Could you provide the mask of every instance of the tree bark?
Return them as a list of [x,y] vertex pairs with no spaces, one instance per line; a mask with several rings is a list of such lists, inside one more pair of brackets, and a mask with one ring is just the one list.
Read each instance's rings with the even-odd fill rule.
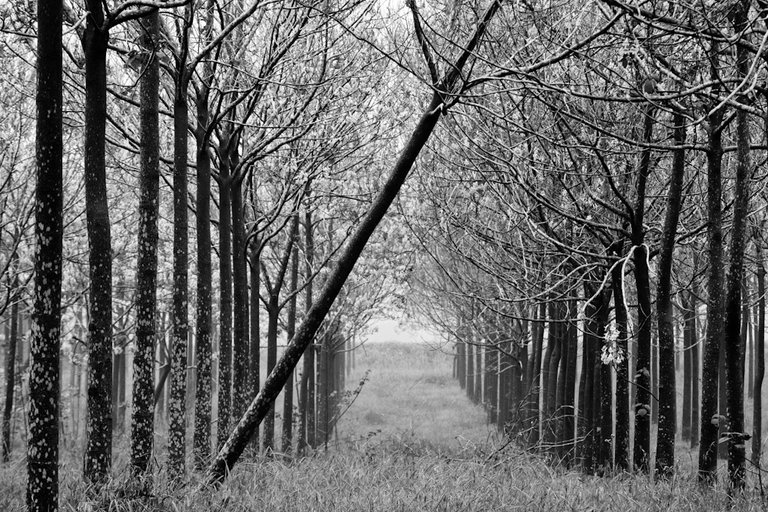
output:
[[756,252],[758,299],[757,335],[755,339],[755,369],[753,385],[753,426],[752,449],[752,462],[757,468],[761,468],[762,424],[762,387],[765,370],[764,348],[765,344],[765,276],[766,272],[761,241],[756,239]]
[[37,2],[38,35],[37,39],[36,144],[37,181],[35,196],[35,232],[36,248],[34,262],[34,306],[32,314],[33,327],[30,348],[31,367],[29,377],[30,395],[26,498],[27,511],[58,511],[59,409],[59,356],[61,305],[63,218],[62,139],[62,2]]
[[231,206],[230,193],[231,181],[228,143],[230,143],[227,133],[230,127],[224,127],[225,133],[219,145],[219,254],[219,281],[220,291],[219,320],[218,403],[217,448],[221,449],[230,433],[231,427],[232,348],[232,252],[231,229]]
[[[727,414],[729,435],[728,448],[728,470],[731,492],[744,491],[746,475],[743,390],[744,384],[744,341],[747,333],[740,333],[741,323],[741,295],[744,272],[744,256],[747,239],[746,226],[749,206],[750,140],[747,113],[739,108],[736,112],[736,176],[728,274],[726,284],[725,323]],[[734,30],[739,34],[746,29],[748,21],[749,0],[744,0],[735,6],[733,13]],[[746,79],[750,65],[750,57],[744,49],[737,45],[736,52],[737,56],[736,61],[737,74],[740,79]],[[739,101],[746,102],[746,98],[742,96]]]
[[[719,423],[718,406],[718,384],[720,349],[720,343],[724,333],[723,288],[722,270],[723,266],[722,199],[722,134],[723,108],[712,110],[708,116],[709,134],[709,143],[707,153],[708,258],[709,262],[708,283],[707,324],[702,373],[700,436],[698,474],[700,481],[714,483],[716,479]],[[712,43],[710,54],[713,81],[718,82],[717,60],[718,48],[716,43]]]
[[107,200],[105,156],[106,102],[106,57],[109,34],[105,24],[102,2],[95,0],[88,0],[86,5],[89,13],[83,40],[86,72],[85,127],[84,149],[87,227],[89,244],[90,298],[89,329],[88,406],[88,418],[86,451],[84,459],[84,473],[87,480],[95,484],[102,484],[109,478],[112,454],[112,417],[111,388],[112,366],[112,296],[111,289],[112,271],[111,232]]
[[[650,169],[651,149],[645,146],[641,152],[636,185],[636,193],[631,233],[634,255],[633,259],[638,303],[638,323],[636,369],[635,379],[636,391],[635,416],[634,466],[642,472],[649,472],[651,407],[651,331],[652,327],[651,314],[651,295],[648,262],[648,249],[645,243],[644,219],[645,205],[645,191]],[[653,134],[654,118],[654,107],[650,104],[643,113],[643,131],[642,140],[646,143],[650,143]]]
[[7,347],[6,356],[6,388],[2,425],[2,462],[9,462],[12,449],[11,420],[12,418],[16,380],[16,353],[18,344],[19,296],[17,292],[19,287],[18,272],[18,253],[15,249],[11,256],[11,263],[10,267],[15,274],[12,281],[12,303],[10,311],[10,318],[5,330]]
[[[291,296],[289,300],[288,315],[286,333],[288,340],[292,339],[295,334],[297,315],[297,298],[299,259],[298,245],[294,240],[292,255],[289,290]],[[290,377],[286,382],[283,394],[284,399],[282,434],[282,454],[287,455],[291,454],[293,443],[293,387],[294,377]],[[298,213],[295,220],[298,224]]]
[[173,184],[174,212],[173,233],[173,302],[171,356],[171,377],[169,402],[168,459],[169,476],[173,480],[181,478],[185,472],[186,440],[186,395],[187,373],[188,315],[188,208],[187,200],[188,188],[187,171],[188,149],[188,109],[187,100],[188,77],[186,69],[179,69],[176,84],[174,102],[174,167]]
[[[210,461],[211,453],[212,367],[212,350],[211,343],[212,321],[212,266],[211,253],[212,247],[210,221],[211,177],[211,162],[209,150],[209,102],[211,71],[210,65],[206,63],[203,67],[201,81],[196,99],[196,147],[197,179],[196,200],[197,265],[196,336],[195,352],[196,366],[195,412],[193,442],[194,466],[202,471]],[[206,2],[207,15],[205,33],[210,34],[213,15],[211,2]]]
[[[242,186],[242,178],[238,175],[233,181],[231,189],[232,239],[233,297],[233,374],[232,413],[239,418],[244,411],[252,396],[251,389],[248,384],[249,362],[248,303],[247,255]],[[239,158],[239,151],[238,147],[233,147],[232,154],[236,162]],[[233,169],[237,165],[233,161]]]
[[[628,314],[624,295],[623,282],[624,278],[622,265],[617,265],[612,271],[612,285],[614,300],[614,312],[617,335],[617,347],[622,357],[621,361],[616,365],[616,397],[615,444],[614,463],[617,469],[628,471],[630,467],[629,452],[630,434],[629,411],[629,383]],[[620,242],[615,249],[615,253],[618,257],[623,251],[624,243]]]
[[675,241],[679,217],[682,205],[682,193],[685,170],[685,152],[682,147],[685,142],[685,118],[682,112],[675,111],[673,118],[673,138],[675,146],[671,175],[667,198],[666,213],[660,248],[660,259],[657,270],[658,279],[657,292],[657,313],[659,348],[658,400],[659,406],[659,420],[656,453],[656,475],[670,476],[674,472],[675,454],[676,410],[675,342],[674,331],[674,319],[672,299],[672,271]]
[[135,477],[147,473],[151,456],[154,436],[154,358],[156,329],[157,247],[158,241],[159,173],[159,60],[157,54],[159,50],[159,13],[155,11],[140,21],[142,53],[145,64],[141,72],[140,87],[141,160],[139,218],[138,253],[136,283],[136,333],[133,363],[132,421],[131,426],[131,472]]

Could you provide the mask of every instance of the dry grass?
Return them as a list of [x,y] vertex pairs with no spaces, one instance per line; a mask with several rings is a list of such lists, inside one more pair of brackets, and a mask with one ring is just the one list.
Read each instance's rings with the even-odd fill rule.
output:
[[[552,469],[535,456],[510,447],[495,454],[499,440],[484,424],[484,412],[464,399],[451,377],[450,358],[415,345],[385,344],[367,346],[350,378],[350,385],[371,367],[370,381],[340,424],[338,434],[327,448],[301,460],[261,460],[240,463],[224,486],[219,490],[197,489],[194,481],[172,492],[159,474],[152,498],[136,499],[124,493],[120,468],[116,480],[99,500],[91,499],[91,509],[135,511],[155,510],[212,512],[217,511],[384,511],[413,510],[476,511],[505,510],[544,511],[675,511],[764,510],[767,504],[753,488],[743,498],[730,502],[722,490],[701,490],[684,469],[675,480],[654,484],[645,477],[622,475],[611,478],[586,477],[576,472]],[[25,466],[18,460],[0,469],[0,511],[23,510]],[[62,510],[80,510],[88,492],[79,478],[80,468],[76,457],[70,453],[62,467]]]

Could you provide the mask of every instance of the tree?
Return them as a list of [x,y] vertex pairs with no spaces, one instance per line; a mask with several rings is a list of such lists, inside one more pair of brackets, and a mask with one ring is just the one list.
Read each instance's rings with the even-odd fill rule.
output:
[[157,299],[157,272],[158,260],[157,251],[158,233],[159,185],[160,178],[159,165],[159,49],[160,25],[159,12],[154,12],[140,21],[142,53],[140,118],[141,126],[141,147],[140,210],[136,288],[136,327],[133,386],[133,415],[131,427],[131,470],[136,477],[147,472],[152,451],[154,432],[154,366]]
[[674,152],[674,159],[667,198],[665,222],[661,240],[660,259],[658,266],[657,313],[659,348],[659,391],[658,395],[659,409],[659,421],[656,454],[656,474],[668,476],[674,471],[674,456],[676,425],[675,343],[673,322],[672,295],[671,291],[673,254],[681,205],[685,167],[685,153],[682,147],[685,141],[684,113],[676,111],[673,116],[674,143],[677,148]]
[[37,180],[35,199],[35,234],[36,242],[33,323],[31,345],[29,432],[27,458],[27,508],[31,511],[58,511],[59,411],[59,343],[61,311],[62,255],[63,240],[62,119],[63,98],[62,75],[62,30],[63,2],[38,2],[37,7],[38,32],[37,45],[37,125],[36,148]]

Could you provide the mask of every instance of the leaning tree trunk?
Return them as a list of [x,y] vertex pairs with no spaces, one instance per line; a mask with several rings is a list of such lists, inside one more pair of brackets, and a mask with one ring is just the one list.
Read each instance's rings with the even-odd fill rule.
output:
[[188,116],[187,94],[188,78],[186,70],[179,68],[174,101],[174,164],[173,187],[174,191],[173,254],[173,304],[171,348],[171,377],[169,402],[168,459],[168,471],[171,479],[181,478],[185,471],[186,437],[186,392],[187,370],[188,316],[188,211],[187,196],[188,192],[187,173],[188,146],[187,142]]
[[[740,491],[744,489],[746,475],[745,460],[744,407],[743,403],[744,371],[744,342],[746,335],[740,336],[741,318],[741,294],[744,271],[744,256],[747,239],[746,227],[749,204],[750,140],[747,113],[739,108],[736,112],[736,139],[737,145],[735,190],[728,276],[726,282],[725,323],[727,412],[729,437],[728,446],[728,469],[731,491]],[[739,33],[747,29],[747,13],[750,1],[745,0],[735,7],[733,19],[734,29]],[[750,57],[746,50],[737,46],[737,75],[746,80],[750,65]],[[742,96],[739,101],[747,101]]]
[[409,172],[416,158],[429,137],[440,115],[441,96],[436,93],[409,140],[388,179],[366,214],[356,228],[342,251],[319,296],[297,330],[296,334],[287,347],[279,363],[266,379],[263,387],[246,412],[208,470],[207,481],[212,484],[223,481],[228,470],[232,468],[244,449],[252,433],[267,414],[285,382],[291,375],[294,367],[312,340],[371,235],[393,201]]
[[87,0],[88,17],[83,41],[86,71],[85,128],[84,150],[87,228],[89,241],[90,301],[88,387],[88,419],[86,452],[84,459],[84,475],[89,482],[101,484],[108,479],[111,466],[112,446],[112,417],[111,388],[112,366],[112,298],[111,289],[112,271],[111,230],[108,212],[105,158],[106,101],[106,55],[109,34],[105,26],[102,2],[95,0]]
[[353,231],[329,275],[319,296],[297,330],[296,334],[287,347],[280,361],[267,378],[262,389],[250,405],[248,409],[208,470],[206,481],[210,484],[221,482],[240,456],[253,432],[264,418],[307,347],[312,341],[316,333],[354,267],[369,239],[396,197],[416,159],[432,133],[447,99],[440,91],[452,91],[464,67],[485,33],[487,25],[500,7],[500,2],[493,2],[486,11],[469,42],[465,45],[461,55],[443,79],[436,85],[430,102],[402,151],[394,167],[366,213]]
[[[641,152],[637,181],[634,214],[631,237],[634,251],[633,261],[638,303],[638,323],[636,369],[635,381],[636,389],[635,417],[634,464],[641,472],[649,472],[651,410],[651,331],[652,327],[651,314],[651,295],[648,262],[648,250],[644,240],[645,189],[650,169],[651,151],[650,147],[644,147]],[[651,142],[654,123],[654,107],[650,104],[643,113],[643,141],[647,144]]]
[[33,323],[30,350],[31,363],[29,378],[30,395],[26,499],[27,511],[58,511],[59,407],[59,357],[61,305],[63,219],[62,138],[62,2],[37,2],[38,35],[37,39],[36,144],[37,183],[35,197],[35,211],[34,306],[32,314]]
[[140,21],[142,51],[144,66],[141,72],[140,85],[140,97],[141,155],[138,254],[136,282],[136,334],[133,361],[133,379],[131,437],[131,471],[134,476],[144,475],[148,469],[152,451],[154,432],[154,358],[156,327],[156,309],[159,182],[159,62],[155,55],[159,48],[159,13],[155,12]]
[[666,213],[661,242],[660,259],[657,270],[658,279],[657,294],[657,313],[659,348],[658,398],[659,408],[659,418],[656,453],[656,475],[670,476],[674,471],[675,456],[676,404],[675,355],[674,320],[671,283],[674,248],[678,222],[682,204],[682,193],[685,168],[685,152],[682,146],[685,142],[685,118],[682,112],[676,111],[673,117],[673,137],[675,146],[670,183],[667,198]]
[[[709,269],[708,278],[707,324],[702,373],[700,432],[698,471],[699,480],[712,483],[716,480],[719,424],[718,405],[718,383],[720,348],[720,343],[724,333],[723,288],[723,269],[722,196],[722,134],[723,108],[717,108],[710,111],[708,116],[709,138],[707,174],[708,248]],[[717,62],[718,46],[713,42],[710,53],[712,61],[712,79],[715,84],[718,80]]]

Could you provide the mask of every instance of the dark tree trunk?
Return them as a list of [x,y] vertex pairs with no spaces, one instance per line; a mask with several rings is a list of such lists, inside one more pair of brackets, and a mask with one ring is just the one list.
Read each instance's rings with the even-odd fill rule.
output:
[[[716,480],[719,421],[715,421],[718,416],[718,385],[720,346],[724,331],[723,288],[723,261],[722,204],[722,132],[723,108],[710,110],[708,117],[709,139],[707,173],[708,250],[709,261],[708,282],[707,324],[702,373],[699,461],[698,468],[700,480],[712,483]],[[713,43],[710,54],[713,61],[712,78],[716,84],[718,80],[717,61],[718,50],[717,43]]]
[[541,388],[543,340],[545,327],[546,313],[546,303],[542,302],[538,307],[538,311],[536,321],[533,325],[533,355],[532,353],[533,367],[531,377],[532,386],[530,394],[529,423],[526,427],[531,429],[530,431],[529,446],[535,446],[539,441],[540,415],[540,394]]
[[498,401],[498,378],[497,347],[489,342],[485,348],[485,358],[486,362],[485,369],[485,406],[487,414],[487,420],[489,424],[495,424],[497,419],[498,409],[497,411]]
[[[596,352],[595,356],[598,367],[595,372],[599,374],[600,389],[599,387],[600,401],[599,418],[600,424],[597,454],[599,466],[605,471],[614,467],[613,444],[613,431],[614,427],[613,402],[612,366],[602,361],[600,355]],[[601,354],[605,341],[605,335],[609,317],[609,311],[612,289],[609,287],[601,292],[601,300],[602,306],[599,311],[599,321],[601,325],[603,339],[599,345]]]
[[656,475],[670,476],[674,471],[675,456],[676,398],[674,317],[672,299],[672,271],[675,241],[679,217],[682,205],[682,193],[685,170],[685,152],[682,147],[685,142],[685,118],[682,112],[676,111],[673,118],[674,144],[679,148],[674,151],[672,170],[667,198],[666,213],[660,248],[660,259],[657,270],[658,279],[657,292],[657,311],[659,350],[658,396],[659,412],[659,420],[656,453]]
[[5,329],[7,347],[5,364],[6,362],[6,390],[2,423],[2,462],[9,462],[12,447],[11,422],[12,417],[14,400],[14,393],[16,381],[16,353],[18,344],[19,296],[17,292],[19,286],[18,273],[18,254],[15,249],[10,257],[12,261],[10,267],[15,274],[12,281],[12,303],[10,311],[9,328]]
[[38,35],[37,39],[36,146],[35,238],[33,327],[30,348],[31,364],[29,378],[30,395],[26,498],[27,511],[36,512],[58,511],[59,409],[59,356],[61,304],[63,218],[62,143],[62,2],[37,2]]
[[691,304],[692,294],[686,289],[682,294],[683,324],[683,393],[682,416],[682,427],[681,432],[683,441],[691,441],[692,413],[692,391],[694,384],[694,378],[692,370],[693,366],[693,329],[695,329],[695,313]]
[[108,212],[106,181],[105,152],[106,104],[106,57],[109,34],[105,26],[102,2],[95,0],[87,0],[88,16],[83,40],[86,68],[85,135],[84,149],[87,227],[89,244],[90,296],[89,331],[88,412],[87,442],[84,463],[84,473],[87,480],[93,483],[103,483],[108,479],[111,467],[112,443],[112,413],[111,392],[112,362],[112,302],[111,285],[112,273],[111,230]]
[[556,405],[557,366],[559,361],[559,351],[558,334],[560,327],[555,311],[556,305],[550,302],[549,309],[549,318],[551,319],[547,336],[547,344],[544,356],[543,365],[543,385],[542,390],[543,396],[542,419],[542,439],[548,451],[555,440],[555,431],[553,428],[553,421]]
[[765,370],[764,348],[765,342],[765,267],[763,257],[763,252],[760,239],[756,241],[757,287],[758,300],[757,333],[755,340],[755,369],[753,385],[753,426],[752,449],[752,462],[757,468],[761,468],[762,424],[762,387]]
[[693,315],[691,319],[691,372],[692,376],[691,393],[691,429],[690,446],[693,448],[697,446],[699,442],[699,411],[700,403],[699,399],[700,381],[699,377],[700,359],[700,350],[699,345],[696,314],[697,310],[696,294],[691,292],[690,304],[692,309]]
[[564,345],[564,351],[567,361],[565,377],[564,408],[564,433],[563,440],[566,448],[564,459],[567,465],[571,465],[575,459],[576,431],[576,419],[575,398],[578,348],[577,311],[577,301],[572,299],[568,304],[568,320],[566,326]]
[[187,196],[188,192],[187,173],[188,147],[187,143],[188,115],[187,94],[188,78],[185,70],[178,70],[174,102],[174,167],[173,184],[174,210],[173,233],[173,301],[171,355],[171,374],[169,404],[168,457],[168,471],[171,479],[181,478],[185,471],[186,437],[186,394],[187,372],[188,314],[188,211]]
[[595,452],[594,433],[597,427],[595,420],[597,412],[595,408],[596,402],[595,397],[599,391],[594,387],[596,362],[595,353],[599,351],[600,341],[598,337],[600,333],[599,318],[601,307],[600,303],[601,295],[594,295],[597,291],[592,283],[584,283],[585,296],[588,301],[585,306],[585,315],[582,356],[582,366],[580,392],[581,415],[579,430],[580,445],[578,449],[581,463],[586,474],[594,474],[597,456]]
[[[629,450],[630,434],[629,411],[629,385],[628,316],[623,289],[623,267],[619,265],[612,270],[612,288],[614,299],[614,312],[617,334],[617,348],[622,357],[616,365],[616,396],[615,447],[614,462],[617,469],[626,471],[630,469]],[[620,243],[617,248],[617,254],[621,254],[624,244]]]
[[159,48],[159,13],[155,12],[140,21],[142,51],[144,66],[141,73],[140,86],[141,159],[138,250],[136,285],[136,334],[133,361],[133,377],[131,439],[131,472],[135,477],[147,473],[151,456],[154,437],[154,358],[156,329],[157,247],[158,242],[159,172],[159,62],[155,55]]
[[[231,187],[232,223],[232,252],[233,274],[233,375],[232,412],[235,418],[240,418],[252,396],[251,389],[248,384],[249,357],[248,314],[248,293],[246,239],[242,187],[242,179],[235,178]],[[232,154],[236,159],[239,154],[238,148],[234,147]]]
[[[209,99],[211,72],[210,65],[206,63],[203,67],[201,81],[196,99],[196,148],[197,178],[196,199],[197,268],[196,329],[195,359],[196,365],[195,413],[193,443],[193,457],[195,468],[202,469],[210,462],[212,434],[211,428],[212,392],[212,350],[211,343],[212,321],[212,266],[211,253],[212,249],[210,220],[211,178],[211,162],[209,150]],[[205,33],[209,35],[213,15],[211,2],[207,2],[206,26]]]
[[220,450],[230,433],[231,427],[232,348],[232,265],[231,214],[230,189],[231,183],[228,147],[229,141],[226,135],[219,145],[219,232],[220,292],[219,325],[220,332],[219,341],[218,376],[218,408],[217,446]]
[[[251,399],[256,396],[260,388],[261,381],[260,376],[261,367],[260,340],[260,319],[259,315],[260,309],[260,249],[258,240],[251,241],[250,256],[250,296],[249,294],[250,306],[249,310],[250,318],[250,335],[249,340],[250,344],[249,365]],[[260,444],[259,433],[257,428],[253,436],[252,441],[254,450],[258,452]]]
[[[638,303],[638,325],[635,385],[636,389],[634,456],[634,465],[642,472],[649,472],[651,407],[651,345],[652,341],[651,296],[648,262],[648,249],[644,242],[645,234],[644,229],[645,191],[650,169],[651,149],[647,147],[642,148],[637,179],[634,215],[632,222],[632,243],[634,247],[634,255],[633,259]],[[643,115],[643,141],[649,144],[652,139],[654,122],[654,106],[648,106]]]
[[[267,376],[273,371],[277,361],[277,333],[279,318],[279,297],[273,293],[269,297],[266,307],[268,316],[267,335]],[[274,450],[275,410],[273,401],[265,418],[263,432],[263,451],[268,454]]]
[[[290,276],[289,292],[291,296],[289,300],[288,315],[286,334],[289,340],[294,337],[297,317],[297,292],[298,284],[299,254],[298,245],[295,241],[293,246]],[[294,378],[291,378],[286,382],[283,394],[284,398],[282,438],[282,452],[287,455],[291,453],[293,444],[293,386]]]
[[[307,445],[314,446],[314,403],[315,399],[314,386],[315,367],[314,348],[311,342],[303,352],[303,364],[300,384],[299,401],[300,417],[297,448],[298,455],[304,455]],[[305,241],[304,245],[305,255],[305,266],[304,273],[307,284],[305,290],[305,312],[309,311],[313,302],[313,281],[312,277],[314,256],[314,247],[311,212],[308,208],[305,214]]]
[[[744,381],[744,350],[743,341],[746,337],[746,333],[740,333],[741,323],[741,294],[744,271],[744,256],[747,239],[746,226],[749,206],[750,140],[747,113],[739,108],[736,112],[736,134],[737,150],[733,216],[726,291],[724,336],[726,349],[726,376],[728,429],[730,433],[728,445],[728,470],[731,491],[742,491],[745,486],[746,470],[745,466],[744,401],[743,393]],[[747,29],[747,18],[750,2],[743,0],[734,7],[733,16],[734,30],[739,33]],[[746,79],[750,66],[750,55],[742,48],[737,46],[736,68],[738,77]],[[742,95],[739,101],[748,101]]]

